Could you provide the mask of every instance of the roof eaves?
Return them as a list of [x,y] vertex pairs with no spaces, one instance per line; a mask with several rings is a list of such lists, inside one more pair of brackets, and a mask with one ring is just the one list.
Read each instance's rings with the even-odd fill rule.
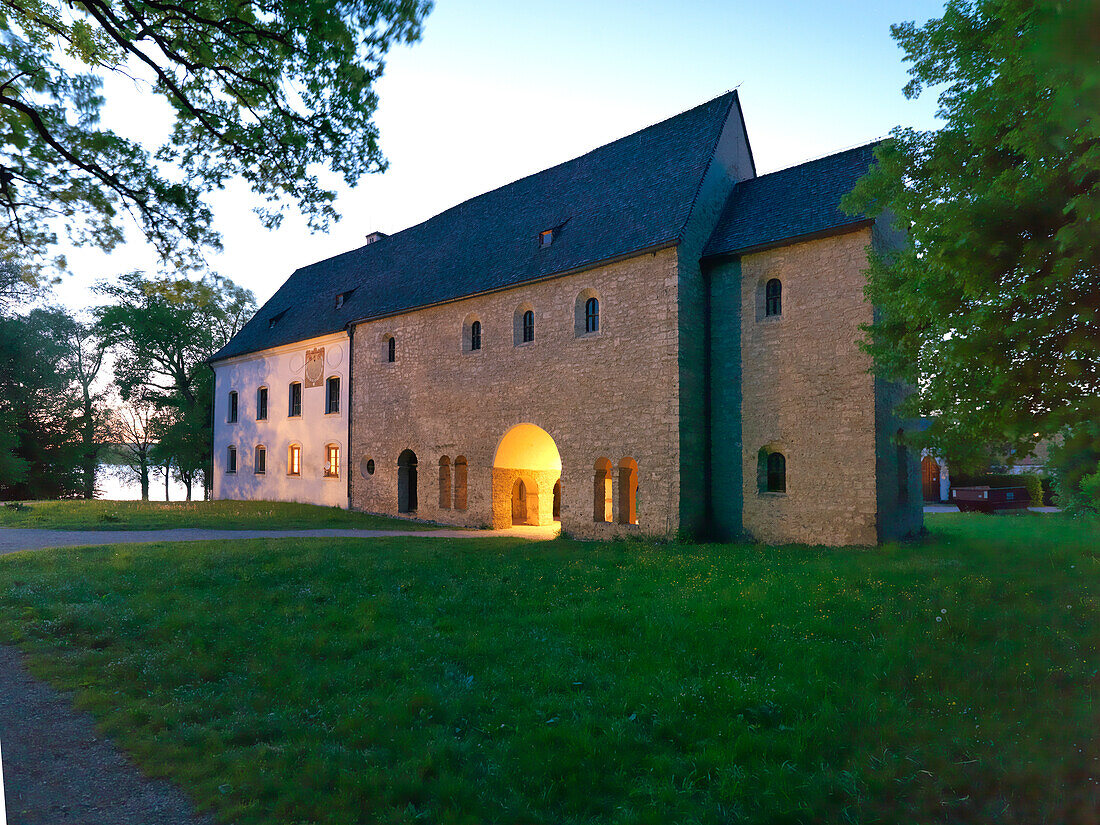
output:
[[712,263],[735,258],[775,248],[844,234],[874,225],[874,219],[860,216],[840,224],[836,224],[827,228],[808,233],[783,237],[716,253],[710,253],[703,256],[705,260]]

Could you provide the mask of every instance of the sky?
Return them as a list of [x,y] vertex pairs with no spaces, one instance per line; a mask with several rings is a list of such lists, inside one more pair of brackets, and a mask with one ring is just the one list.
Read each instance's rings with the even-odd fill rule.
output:
[[[312,233],[292,206],[279,230],[266,230],[251,211],[256,202],[244,184],[233,184],[209,197],[225,249],[208,257],[210,270],[252,290],[261,306],[297,268],[360,246],[371,231],[398,232],[467,199],[576,156],[737,88],[758,173],[763,174],[882,137],[897,125],[936,129],[934,94],[907,101],[901,90],[909,78],[903,55],[890,36],[890,24],[910,20],[920,23],[942,14],[943,3],[920,0],[681,0],[559,0],[552,4],[496,0],[437,0],[418,43],[392,50],[378,88],[380,104],[375,117],[389,166],[386,172],[362,177],[354,189],[326,180],[339,194],[335,209],[344,217],[325,232]],[[56,289],[57,299],[78,310],[101,302],[89,289],[95,281],[135,269],[158,272],[156,255],[131,228],[128,243],[111,253],[64,247],[71,272]],[[115,77],[106,83],[104,125],[156,147],[170,126],[167,105],[133,82]]]

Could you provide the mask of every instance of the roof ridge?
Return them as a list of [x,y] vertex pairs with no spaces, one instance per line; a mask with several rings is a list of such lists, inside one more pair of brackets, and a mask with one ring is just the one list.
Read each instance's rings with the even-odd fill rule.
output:
[[888,140],[890,136],[886,136],[862,143],[849,146],[840,150],[828,152],[824,154],[805,159],[791,165],[747,179],[744,183],[765,178],[811,164],[869,147],[875,146]]

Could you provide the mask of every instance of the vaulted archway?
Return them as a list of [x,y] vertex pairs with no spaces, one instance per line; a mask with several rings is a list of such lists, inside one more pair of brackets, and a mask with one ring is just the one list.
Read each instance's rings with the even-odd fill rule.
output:
[[546,431],[534,424],[522,423],[513,427],[504,435],[496,451],[493,467],[493,528],[502,529],[517,524],[549,526],[553,524],[555,514],[560,511],[560,500],[555,502],[555,490],[560,490],[559,484],[562,470],[561,456],[553,439]]

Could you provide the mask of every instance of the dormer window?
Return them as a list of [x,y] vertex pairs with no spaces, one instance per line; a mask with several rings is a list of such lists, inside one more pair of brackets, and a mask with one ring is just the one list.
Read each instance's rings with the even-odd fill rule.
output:
[[335,298],[335,308],[340,309],[354,293],[355,289],[353,289],[337,294]]
[[281,319],[285,314],[287,310],[284,309],[273,316],[269,320],[269,329],[274,327]]
[[539,244],[540,248],[545,248],[551,246],[554,240],[555,230],[553,229],[548,229],[539,233]]

